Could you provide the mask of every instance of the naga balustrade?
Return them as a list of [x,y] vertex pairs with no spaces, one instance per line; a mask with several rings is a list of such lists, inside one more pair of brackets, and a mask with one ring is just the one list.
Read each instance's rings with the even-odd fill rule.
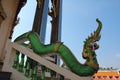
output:
[[[20,41],[16,43],[12,42],[9,39],[7,42],[6,53],[8,54],[6,54],[4,63],[3,68],[2,70],[5,71],[12,72],[12,80],[38,80],[37,77],[38,76],[37,73],[38,69],[37,71],[37,63],[41,64],[41,72],[39,76],[40,76],[40,80],[47,80],[45,79],[48,75],[46,77],[45,73],[48,72],[49,72],[49,74],[50,80],[55,80],[55,76],[54,73],[56,73],[60,74],[59,80],[63,80],[67,78],[69,80],[92,80],[91,76],[89,77],[81,77],[68,70],[65,69],[57,65],[52,62],[51,63],[52,59],[48,57],[47,59],[36,54],[30,49],[21,45],[17,44],[23,42],[23,41],[27,41],[25,40],[27,39]],[[34,66],[31,70],[30,66],[31,68],[30,60],[32,60],[36,63],[34,63]],[[18,56],[18,55],[16,57],[16,53],[17,54],[22,54]],[[25,56],[26,54],[27,58]],[[17,53],[15,52],[18,51]],[[49,61],[48,59],[49,58]]]

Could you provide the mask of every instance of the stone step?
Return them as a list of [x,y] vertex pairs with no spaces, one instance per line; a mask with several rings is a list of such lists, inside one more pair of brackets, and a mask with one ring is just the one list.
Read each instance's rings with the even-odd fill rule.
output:
[[10,78],[12,73],[10,72],[4,72],[0,71],[0,80],[10,80]]

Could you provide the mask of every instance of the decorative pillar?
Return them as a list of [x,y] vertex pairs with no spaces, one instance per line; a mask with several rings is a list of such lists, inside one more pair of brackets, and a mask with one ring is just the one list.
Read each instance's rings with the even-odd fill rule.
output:
[[[61,42],[61,29],[62,15],[62,0],[51,0],[52,4],[52,7],[48,14],[50,15],[52,19],[51,23],[52,27],[51,36],[51,43],[54,43],[58,41]],[[60,58],[56,55],[51,56],[54,57],[56,62],[55,63],[59,65],[60,65]]]
[[37,0],[37,4],[35,16],[32,30],[40,35],[40,37],[43,43],[45,42],[45,36],[46,30],[47,18],[48,10],[49,0]]

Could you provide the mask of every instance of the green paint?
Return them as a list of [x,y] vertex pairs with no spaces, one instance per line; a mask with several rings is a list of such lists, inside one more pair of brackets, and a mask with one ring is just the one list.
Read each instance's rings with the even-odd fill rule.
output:
[[40,80],[45,80],[45,71],[46,67],[41,65],[41,69],[42,69],[40,76]]
[[26,67],[25,75],[26,77],[30,77],[30,61],[27,60]]
[[19,72],[23,72],[24,64],[24,56],[25,55],[21,54],[21,60],[19,64],[18,70]]
[[18,51],[16,51],[16,55],[14,61],[13,68],[17,69],[19,64],[19,56],[20,52]]
[[97,72],[99,68],[99,67],[96,56],[95,51],[95,50],[99,48],[99,47],[96,42],[97,41],[99,41],[100,37],[100,32],[102,27],[102,23],[97,19],[96,20],[98,23],[98,27],[96,31],[92,34],[90,35],[92,36],[88,37],[84,43],[84,45],[82,55],[85,60],[86,58],[86,60],[85,64],[82,64],[79,62],[78,61],[73,54],[69,48],[65,45],[59,42],[54,43],[46,45],[42,44],[39,37],[36,33],[31,31],[31,32],[24,33],[24,34],[18,37],[15,41],[15,42],[25,38],[29,38],[28,39],[30,42],[32,48],[35,53],[40,55],[44,55],[49,54],[54,52],[55,54],[55,52],[61,56],[64,62],[72,72],[80,76],[90,76]]
[[30,80],[37,80],[37,66],[36,64],[32,72],[32,79]]

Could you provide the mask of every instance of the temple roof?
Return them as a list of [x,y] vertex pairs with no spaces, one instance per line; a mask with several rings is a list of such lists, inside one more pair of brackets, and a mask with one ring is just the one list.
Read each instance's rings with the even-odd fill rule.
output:
[[116,70],[112,71],[106,70],[108,71],[99,71],[95,74],[93,75],[96,76],[120,76],[120,75],[119,71]]

